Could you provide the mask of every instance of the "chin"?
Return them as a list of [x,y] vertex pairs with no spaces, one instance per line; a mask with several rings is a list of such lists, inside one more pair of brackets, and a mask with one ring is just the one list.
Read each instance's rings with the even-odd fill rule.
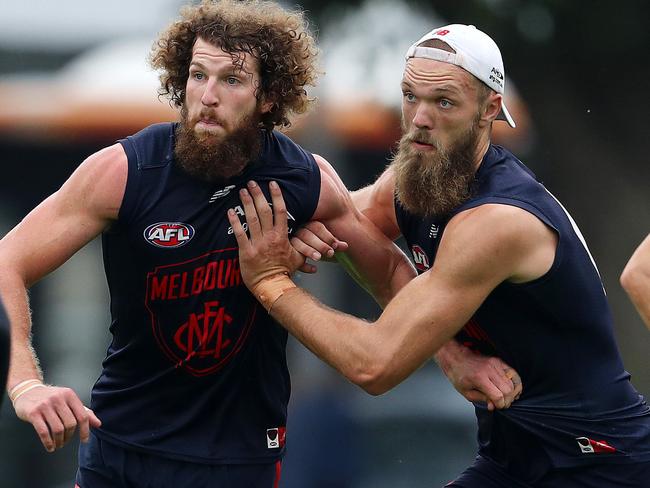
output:
[[222,140],[224,136],[223,129],[219,127],[211,128],[200,127],[194,129],[194,133],[197,139],[202,140],[209,139],[218,141]]
[[197,123],[194,128],[195,133],[215,133],[219,132],[223,130],[221,126],[217,125],[206,125],[199,123]]

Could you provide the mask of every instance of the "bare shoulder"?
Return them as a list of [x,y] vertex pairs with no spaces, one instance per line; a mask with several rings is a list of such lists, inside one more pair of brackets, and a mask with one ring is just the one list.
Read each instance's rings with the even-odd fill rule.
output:
[[371,198],[376,207],[378,205],[384,208],[390,208],[394,211],[395,183],[395,175],[392,168],[388,167],[377,179],[373,184],[369,186]]
[[484,204],[468,210],[461,212],[452,218],[448,227],[461,229],[477,237],[476,233],[479,232],[487,237],[491,236],[492,240],[500,244],[509,243],[513,244],[529,242],[553,234],[550,228],[537,217],[531,213],[517,206],[502,204]]
[[399,237],[400,233],[395,212],[394,197],[395,177],[391,168],[387,168],[374,183],[360,190],[350,193],[332,165],[321,156],[314,154],[315,159],[321,171],[321,194],[317,210],[314,216],[315,220],[326,220],[343,216],[354,216],[358,219],[361,214],[367,219],[388,238],[392,241]]
[[42,202],[34,209],[0,241],[0,261],[7,272],[12,273],[27,284],[31,284],[58,267],[83,246],[110,226],[112,221],[117,218],[126,183],[128,168],[126,156],[120,145],[113,145],[90,156],[77,168],[60,189]]
[[332,166],[325,158],[320,155],[314,153],[313,156],[315,160],[318,165],[320,170],[325,172],[328,174],[335,173],[336,175],[336,172]]
[[522,231],[538,233],[542,233],[547,226],[535,216],[529,212],[519,207],[512,205],[493,203],[495,204],[484,204],[464,211],[459,213],[452,218],[449,223],[448,228],[454,228],[459,227],[459,229],[468,230],[472,229],[483,230],[491,229],[491,235],[513,238],[525,238],[526,234]]
[[118,143],[103,149],[91,155],[80,165],[57,193],[60,198],[73,204],[73,199],[77,200],[78,204],[83,204],[87,210],[94,213],[97,217],[112,220],[116,219],[125,191],[128,172],[128,166],[127,157],[122,146]]
[[374,183],[353,193],[352,198],[355,205],[365,216],[389,238],[394,241],[401,234],[397,221],[395,210],[395,176],[391,167],[388,167],[377,179]]
[[448,224],[442,239],[438,256],[442,261],[465,262],[478,273],[484,272],[502,281],[523,282],[538,278],[549,270],[554,260],[558,239],[556,233],[530,212],[515,206],[499,204],[486,204],[462,212],[453,217]]

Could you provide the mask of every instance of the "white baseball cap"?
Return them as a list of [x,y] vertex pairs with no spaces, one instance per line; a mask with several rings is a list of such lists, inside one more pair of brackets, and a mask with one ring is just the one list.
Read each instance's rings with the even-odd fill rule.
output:
[[[503,94],[505,86],[505,75],[501,53],[497,45],[489,36],[472,25],[453,24],[437,28],[426,34],[409,48],[405,57],[407,61],[411,58],[427,58],[456,65],[466,70],[499,94]],[[454,53],[435,48],[419,46],[424,42],[433,39],[438,39],[449,45],[456,52]],[[502,99],[501,111],[496,119],[505,120],[512,128],[517,127]]]

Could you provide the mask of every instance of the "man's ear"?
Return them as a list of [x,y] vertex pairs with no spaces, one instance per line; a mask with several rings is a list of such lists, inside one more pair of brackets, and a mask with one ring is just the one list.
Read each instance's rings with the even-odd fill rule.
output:
[[481,109],[481,116],[479,120],[479,126],[483,127],[492,123],[496,119],[499,114],[501,110],[501,106],[503,98],[502,95],[495,92],[491,92],[488,96]]

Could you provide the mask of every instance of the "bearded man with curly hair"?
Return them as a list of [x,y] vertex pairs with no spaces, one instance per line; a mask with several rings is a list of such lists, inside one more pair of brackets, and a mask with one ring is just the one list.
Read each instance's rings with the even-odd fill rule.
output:
[[[159,488],[206,487],[278,487],[283,450],[290,385],[285,352],[287,333],[267,312],[282,288],[258,301],[241,280],[237,244],[227,213],[231,207],[243,217],[242,199],[254,180],[283,190],[291,232],[311,220],[320,220],[342,240],[329,236],[325,255],[349,246],[348,261],[382,305],[416,274],[405,255],[357,209],[336,172],[323,158],[306,151],[276,129],[288,126],[293,115],[305,112],[312,102],[306,91],[317,79],[317,49],[303,14],[265,1],[204,0],[200,5],[184,7],[179,18],[154,43],[150,62],[161,74],[161,93],[180,109],[180,122],[155,124],[88,157],[57,192],[40,204],[0,242],[0,288],[12,326],[12,359],[7,387],[17,416],[32,424],[48,453],[66,445],[78,427],[81,443],[76,481],[78,488],[153,487]],[[98,234],[102,236],[104,263],[111,299],[111,341],[91,398],[91,408],[86,408],[72,389],[45,384],[32,346],[27,288],[69,259]],[[515,394],[509,377],[502,379],[502,392],[486,377],[473,388],[474,399],[480,389],[498,407],[506,406]],[[300,242],[301,250],[317,260],[322,255]]]

